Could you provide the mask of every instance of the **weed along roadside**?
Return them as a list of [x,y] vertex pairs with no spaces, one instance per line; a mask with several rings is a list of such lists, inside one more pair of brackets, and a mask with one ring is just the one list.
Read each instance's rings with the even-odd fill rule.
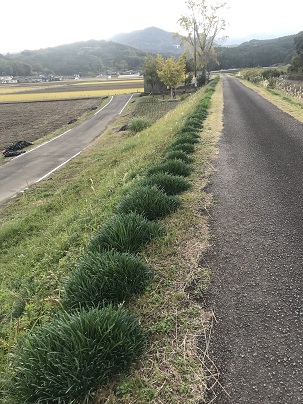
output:
[[208,240],[206,211],[211,198],[202,190],[207,183],[220,125],[221,96],[221,83],[216,78],[205,88],[188,98],[152,125],[132,136],[110,129],[83,156],[3,209],[0,234],[3,275],[1,304],[2,338],[1,366],[3,402],[12,403],[38,402],[59,403],[138,403],[157,402],[196,403],[202,400],[207,387],[207,374],[204,364],[204,354],[197,347],[202,334],[207,334],[208,313],[204,313],[199,301],[208,282],[208,270],[199,266],[199,257]]

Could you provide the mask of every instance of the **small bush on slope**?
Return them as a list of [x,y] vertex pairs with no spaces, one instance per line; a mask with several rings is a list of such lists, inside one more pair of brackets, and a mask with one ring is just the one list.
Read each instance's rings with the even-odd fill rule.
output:
[[[193,170],[193,167],[187,164],[183,161],[178,159],[169,159],[161,163],[155,165],[148,170],[148,175],[154,174],[157,173],[162,172],[174,175],[177,175],[185,177],[189,176]],[[180,146],[182,145],[177,145]]]
[[137,359],[145,345],[145,336],[140,327],[138,319],[134,316],[129,314],[121,307],[117,309],[109,306],[101,309],[82,310],[73,314],[61,313],[49,323],[27,334],[18,344],[13,355],[13,360],[15,367],[15,374],[9,385],[8,394],[13,404],[36,403],[75,403],[86,398],[115,375],[127,369],[133,361]]
[[182,151],[188,154],[191,154],[195,152],[195,145],[191,143],[183,143],[175,145],[171,145],[167,148],[167,152],[174,151]]
[[118,213],[129,213],[134,212],[141,215],[149,220],[153,220],[160,219],[177,210],[180,205],[180,201],[176,197],[167,195],[164,191],[153,185],[141,185],[135,187],[126,195],[122,197],[117,209]]
[[164,159],[168,160],[169,159],[178,159],[183,161],[188,164],[190,164],[194,162],[194,158],[190,157],[187,153],[181,150],[171,150],[173,151],[169,151],[165,154]]
[[145,129],[150,126],[150,121],[143,117],[133,117],[128,125],[128,129],[134,134],[139,132]]
[[176,195],[181,193],[189,189],[191,185],[184,177],[175,175],[168,174],[163,172],[161,172],[148,176],[143,180],[143,183],[149,185],[154,185],[161,189],[168,195]]
[[140,251],[143,246],[154,238],[159,236],[164,233],[162,226],[157,223],[148,220],[142,216],[135,213],[130,213],[128,214],[117,214],[110,217],[91,241],[90,246],[90,251],[104,251],[113,249],[120,252],[125,252],[136,253]]
[[100,253],[98,252],[90,252],[83,256],[77,263],[70,276],[65,283],[62,303],[65,309],[84,307],[88,308],[99,305],[112,303],[114,304],[124,302],[143,291],[151,278],[153,271],[136,256],[128,253],[122,253],[112,250]]
[[171,146],[173,146],[186,143],[190,144],[194,144],[199,143],[199,138],[194,135],[188,134],[188,133],[181,136],[176,137],[175,141],[173,142]]

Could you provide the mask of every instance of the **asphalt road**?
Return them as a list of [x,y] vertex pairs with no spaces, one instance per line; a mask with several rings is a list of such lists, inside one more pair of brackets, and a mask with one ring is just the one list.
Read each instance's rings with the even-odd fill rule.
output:
[[220,153],[215,163],[216,171],[212,177],[209,191],[213,193],[215,202],[212,212],[210,231],[213,236],[211,248],[202,260],[212,269],[211,285],[205,302],[206,307],[214,311],[215,322],[210,343],[209,353],[220,374],[219,381],[208,396],[212,403],[229,404],[303,404],[303,252],[303,124],[280,110],[234,78],[225,77],[223,82],[224,108],[223,118],[224,128],[218,147]]
[[126,105],[133,96],[132,95],[118,95],[111,98],[109,103],[95,113],[90,119],[71,129],[50,141],[27,152],[13,159],[0,167],[0,204],[9,200],[32,185],[42,180],[74,158],[105,130],[108,125],[121,113]]

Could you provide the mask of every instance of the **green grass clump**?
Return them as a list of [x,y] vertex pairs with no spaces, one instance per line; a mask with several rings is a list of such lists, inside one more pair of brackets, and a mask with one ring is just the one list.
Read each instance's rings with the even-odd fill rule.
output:
[[173,146],[186,143],[191,144],[199,143],[199,137],[196,136],[188,133],[187,134],[183,134],[181,137],[180,135],[178,136],[177,137],[172,144],[172,146]]
[[187,128],[183,128],[182,130],[177,132],[177,137],[188,136],[192,137],[193,138],[199,139],[200,137],[200,136],[199,132],[190,130],[187,130]]
[[174,151],[168,151],[165,155],[164,157],[166,160],[171,159],[178,159],[183,161],[188,164],[190,164],[194,162],[194,158],[188,156],[188,154],[181,150],[176,150]]
[[167,151],[182,151],[186,153],[190,154],[194,153],[195,149],[195,145],[191,143],[183,143],[179,144],[175,144],[171,145],[167,148]]
[[168,195],[176,195],[181,193],[189,189],[191,185],[184,177],[161,172],[154,174],[149,176],[144,180],[144,184],[150,185],[154,185],[161,189]]
[[203,124],[202,120],[192,116],[191,116],[187,118],[184,124],[184,127],[189,127],[193,128],[197,130],[200,130],[202,128]]
[[105,252],[89,252],[80,259],[76,265],[70,276],[65,283],[62,304],[65,309],[79,308],[79,306],[87,308],[110,303],[121,303],[142,292],[146,287],[152,275],[152,270],[146,265],[136,256],[132,254],[119,252],[112,250]]
[[145,343],[145,336],[136,317],[127,313],[122,307],[114,309],[111,305],[101,309],[81,310],[72,314],[64,313],[59,314],[49,323],[45,324],[40,328],[35,328],[20,340],[12,356],[14,368],[14,374],[8,385],[8,396],[13,404],[36,403],[74,403],[83,402],[103,384],[121,372],[127,370],[132,363],[140,356]]
[[192,172],[193,171],[193,167],[192,166],[187,164],[183,161],[178,159],[169,159],[167,160],[159,163],[155,165],[149,169],[147,174],[150,175],[155,174],[161,172],[167,173],[173,175],[177,175],[185,177],[189,176]]
[[[208,110],[204,108],[200,107],[198,107],[188,119],[194,118],[194,119],[202,121],[205,120],[208,114]],[[186,122],[188,122],[187,119]]]
[[197,134],[195,135],[199,136],[199,129],[196,128],[189,125],[184,125],[178,130],[177,135],[181,135],[190,133],[191,134]]
[[133,118],[132,118],[128,125],[128,129],[134,134],[139,132],[145,129],[150,126],[150,121],[147,119],[143,117],[135,117]]
[[161,225],[155,222],[151,221],[136,213],[127,213],[129,214],[120,213],[112,216],[107,220],[99,231],[91,241],[90,246],[90,251],[107,251],[113,249],[120,252],[138,253],[142,247],[153,239],[163,234],[163,229]]
[[149,220],[153,220],[160,219],[177,210],[180,205],[180,201],[176,197],[167,195],[164,191],[153,185],[143,185],[145,184],[135,187],[126,195],[122,197],[117,209],[118,213],[129,213],[134,212],[141,215]]

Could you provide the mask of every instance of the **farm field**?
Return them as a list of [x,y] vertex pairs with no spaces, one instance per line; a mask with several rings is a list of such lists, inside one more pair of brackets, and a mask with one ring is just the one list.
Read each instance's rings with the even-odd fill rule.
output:
[[0,151],[7,147],[12,143],[22,140],[33,142],[60,129],[66,125],[72,120],[77,119],[85,113],[100,106],[103,98],[109,95],[142,91],[143,81],[139,79],[133,80],[120,80],[98,80],[35,83],[12,85],[0,85],[0,113],[1,117],[0,126]]
[[94,99],[73,100],[40,102],[0,104],[0,113],[1,117],[0,124],[0,150],[4,149],[12,143],[23,140],[33,142],[60,129],[73,119],[77,119],[83,114],[91,109],[96,107],[101,104],[101,98],[92,98]]
[[143,79],[135,79],[121,79],[91,80],[83,80],[79,81],[73,80],[48,82],[42,83],[26,83],[18,84],[0,85],[0,103],[5,102],[39,101],[79,98],[86,98],[99,97],[124,93],[143,92]]

